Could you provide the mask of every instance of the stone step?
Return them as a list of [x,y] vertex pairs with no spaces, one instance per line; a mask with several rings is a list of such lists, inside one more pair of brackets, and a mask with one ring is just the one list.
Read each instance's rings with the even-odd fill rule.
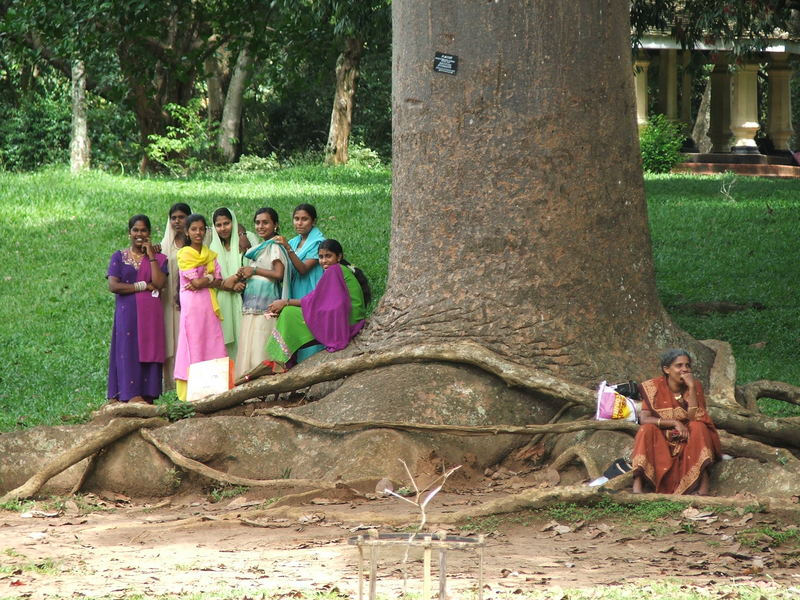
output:
[[716,174],[728,172],[732,172],[738,175],[748,176],[794,178],[800,178],[800,166],[796,166],[769,164],[714,163],[692,162],[683,162],[672,169],[672,173],[711,174]]

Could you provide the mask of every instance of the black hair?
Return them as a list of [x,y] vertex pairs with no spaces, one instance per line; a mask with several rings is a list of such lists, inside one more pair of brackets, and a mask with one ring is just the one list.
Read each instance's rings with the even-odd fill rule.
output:
[[148,230],[148,231],[152,231],[151,223],[149,218],[143,214],[138,214],[131,217],[128,222],[128,231],[130,231],[136,222],[140,221],[144,222]]
[[372,296],[370,286],[365,274],[361,269],[352,265],[343,257],[343,249],[341,243],[334,239],[326,239],[320,243],[319,250],[328,250],[341,257],[339,263],[344,266],[350,268],[360,285],[364,299],[365,308],[371,302]]
[[314,206],[308,203],[301,203],[294,208],[293,213],[293,217],[298,211],[302,210],[306,212],[311,216],[312,220],[317,220],[317,214],[316,210]]
[[196,213],[191,213],[187,218],[184,225],[186,232],[189,228],[194,222],[202,221],[203,225],[207,228],[208,227],[206,219],[202,214]]
[[179,202],[172,205],[169,210],[168,215],[171,216],[174,212],[179,211],[184,212],[187,216],[192,214],[192,210],[188,204],[181,202]]
[[275,225],[275,233],[278,234],[279,224],[279,217],[277,212],[274,208],[264,206],[256,210],[254,217],[254,221],[259,214],[268,214],[271,218]]
[[689,360],[691,366],[692,358],[688,351],[678,348],[675,349],[670,349],[666,351],[661,355],[660,360],[660,364],[663,374],[663,369],[671,366],[674,361],[678,358],[682,356],[686,356]]
[[229,209],[225,207],[220,207],[213,212],[212,219],[212,223],[215,223],[217,218],[220,216],[226,216],[229,220],[233,221],[233,216]]

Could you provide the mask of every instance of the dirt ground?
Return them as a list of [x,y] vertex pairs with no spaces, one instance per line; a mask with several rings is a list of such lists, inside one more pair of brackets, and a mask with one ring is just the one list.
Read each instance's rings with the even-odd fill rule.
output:
[[[0,598],[124,598],[138,593],[146,597],[237,589],[249,595],[265,591],[291,597],[302,591],[337,592],[358,597],[359,552],[348,540],[374,526],[382,532],[399,531],[373,522],[381,515],[407,514],[409,523],[418,522],[418,508],[396,498],[315,499],[299,508],[300,516],[280,517],[257,511],[265,501],[252,491],[214,503],[207,497],[189,497],[149,502],[133,502],[121,496],[85,496],[56,505],[40,504],[26,512],[0,512]],[[800,596],[800,546],[792,524],[773,514],[732,511],[715,515],[690,508],[683,514],[655,521],[618,517],[582,522],[540,511],[494,516],[446,529],[449,535],[468,536],[484,533],[483,598],[535,590],[580,588],[637,583],[669,578],[694,586],[735,583],[795,588]],[[379,596],[393,597],[403,589],[403,570],[408,574],[407,592],[419,594],[422,590],[422,554],[413,550],[405,564],[401,547],[379,547],[377,564]],[[477,589],[480,569],[477,549],[449,551],[446,556],[447,592],[455,596],[460,592]],[[430,530],[437,531],[436,516],[482,503],[514,490],[485,490],[440,493],[431,504]],[[789,541],[779,545],[763,531],[788,531]],[[438,555],[433,551],[433,593],[438,593]],[[363,569],[369,570],[368,552]]]

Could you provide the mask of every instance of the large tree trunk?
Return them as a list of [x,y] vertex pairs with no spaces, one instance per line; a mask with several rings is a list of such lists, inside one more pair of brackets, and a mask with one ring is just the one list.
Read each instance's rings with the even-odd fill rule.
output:
[[70,169],[72,173],[78,173],[90,167],[90,139],[88,133],[86,94],[86,75],[84,62],[79,60],[73,63],[72,68],[72,128],[70,150]]
[[226,162],[232,163],[239,159],[241,152],[241,124],[243,100],[252,59],[246,49],[242,49],[239,53],[227,91],[220,126],[218,141],[218,147]]
[[[636,129],[627,4],[605,0],[558,3],[543,1],[491,3],[420,0],[399,0],[393,3],[393,218],[388,286],[362,343],[368,347],[469,338],[498,353],[577,383],[595,384],[598,379],[655,377],[657,354],[666,347],[686,344],[705,369],[713,354],[673,324],[660,303],[656,290]],[[432,69],[435,52],[457,56],[456,72],[450,75]]]
[[338,165],[347,163],[349,141],[352,125],[352,113],[360,62],[363,52],[363,43],[361,39],[349,36],[345,41],[345,48],[339,56],[336,65],[336,85],[328,138],[325,151],[325,160],[326,164]]

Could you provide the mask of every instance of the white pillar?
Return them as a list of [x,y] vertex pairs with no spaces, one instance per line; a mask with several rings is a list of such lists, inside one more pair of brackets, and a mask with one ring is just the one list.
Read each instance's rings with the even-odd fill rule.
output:
[[712,144],[711,153],[726,153],[730,151],[731,130],[730,132],[731,76],[726,62],[718,62],[714,67],[710,76],[711,80],[710,119],[708,134]]
[[731,150],[736,153],[759,153],[754,137],[759,129],[757,95],[757,76],[759,68],[758,63],[746,62],[738,67],[733,74],[731,110],[731,123],[730,128],[734,138]]
[[648,68],[651,62],[645,53],[638,54],[634,64],[635,88],[636,96],[637,122],[639,130],[645,127],[648,123]]
[[661,112],[671,121],[676,121],[678,116],[677,95],[677,50],[670,49],[660,51],[659,74],[659,107]]
[[777,53],[772,56],[767,68],[768,82],[767,133],[776,151],[789,151],[789,140],[793,133],[791,114],[791,98],[790,83],[792,75],[792,68],[788,63],[789,53]]

